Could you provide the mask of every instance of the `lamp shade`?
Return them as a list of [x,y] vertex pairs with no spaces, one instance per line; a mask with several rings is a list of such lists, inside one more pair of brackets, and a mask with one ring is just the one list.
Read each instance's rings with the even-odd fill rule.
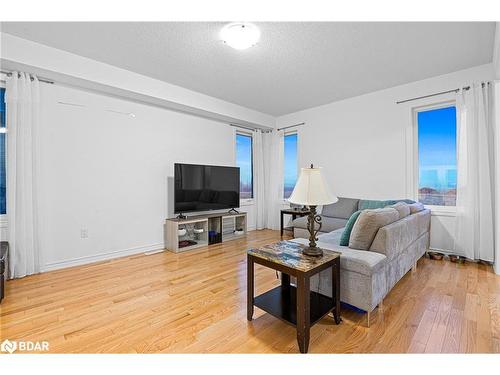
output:
[[309,206],[314,206],[330,204],[338,201],[337,197],[330,193],[321,171],[321,168],[301,168],[301,172],[294,189],[291,195],[288,199],[290,203]]

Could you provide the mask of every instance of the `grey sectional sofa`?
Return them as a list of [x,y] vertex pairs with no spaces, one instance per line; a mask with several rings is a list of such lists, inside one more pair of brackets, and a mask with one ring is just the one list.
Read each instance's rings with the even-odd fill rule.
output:
[[[322,226],[320,232],[317,234],[323,234],[331,232],[340,228],[343,228],[352,214],[359,209],[360,201],[359,199],[345,198],[339,198],[338,202],[323,207],[321,212],[322,222]],[[306,228],[307,226],[307,216],[306,216],[293,220],[292,225],[294,229],[294,237],[305,238],[309,238],[309,233]]]
[[[368,250],[359,250],[340,245],[340,239],[349,216],[360,208],[370,208],[373,202],[347,198],[340,198],[337,203],[324,207],[322,213],[322,218],[324,225],[318,237],[318,246],[341,253],[341,282],[340,293],[342,301],[366,311],[369,325],[370,313],[376,308],[395,285],[412,267],[416,267],[417,260],[423,256],[428,249],[430,225],[430,211],[425,209],[402,218],[383,227],[379,228]],[[331,296],[331,272],[325,270],[311,279],[311,290],[317,290],[323,294]],[[294,237],[293,241],[307,245],[309,234],[302,226],[302,220],[298,219],[294,221]],[[386,201],[391,204],[396,201]]]

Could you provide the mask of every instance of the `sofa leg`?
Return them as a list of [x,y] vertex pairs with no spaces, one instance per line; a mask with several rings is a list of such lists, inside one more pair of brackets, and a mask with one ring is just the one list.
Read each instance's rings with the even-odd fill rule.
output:
[[416,261],[412,267],[412,271],[413,273],[416,272],[417,268],[417,263]]
[[385,310],[384,309],[383,301],[380,301],[380,303],[378,305],[379,310],[381,311]]
[[370,311],[368,311],[367,314],[367,328],[370,328]]

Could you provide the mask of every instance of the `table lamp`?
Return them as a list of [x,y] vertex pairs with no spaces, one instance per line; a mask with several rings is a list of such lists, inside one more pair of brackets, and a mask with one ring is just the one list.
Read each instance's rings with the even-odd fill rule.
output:
[[[310,168],[301,168],[301,172],[294,189],[288,200],[291,203],[309,206],[310,211],[308,218],[307,229],[310,233],[309,242],[309,247],[304,249],[303,254],[310,256],[322,256],[323,252],[316,244],[317,234],[321,228],[321,216],[316,213],[316,207],[319,205],[325,205],[337,202],[338,198],[330,193],[321,171],[321,168],[314,168],[312,163]],[[315,229],[316,223],[319,226]]]

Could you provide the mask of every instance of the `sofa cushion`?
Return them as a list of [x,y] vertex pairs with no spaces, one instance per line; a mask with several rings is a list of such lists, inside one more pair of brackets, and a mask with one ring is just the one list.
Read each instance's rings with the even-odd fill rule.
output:
[[[330,232],[335,230],[341,228],[345,227],[347,220],[346,219],[334,218],[326,216],[321,215],[322,221],[321,232]],[[292,223],[293,228],[307,229],[307,216],[295,219]]]
[[[340,260],[341,269],[347,270],[369,276],[381,270],[386,265],[386,257],[379,253],[353,249],[343,246],[336,245],[335,242],[328,241],[328,235],[319,236],[317,244],[319,248],[335,251],[341,253]],[[291,240],[291,241],[303,244],[308,246],[308,240],[306,239],[300,238]],[[336,235],[331,236],[330,238],[334,238],[340,236],[340,231],[336,231]]]
[[349,241],[352,230],[353,227],[357,219],[362,211],[358,210],[358,211],[354,212],[351,216],[347,222],[342,234],[340,238],[340,245],[344,246],[348,246],[349,245]]
[[393,208],[379,208],[381,209],[363,210],[356,221],[352,230],[349,242],[349,247],[354,249],[365,250],[369,249],[379,229],[384,226],[399,220],[399,213]]
[[342,234],[344,230],[344,228],[339,228],[339,229],[326,233],[322,233],[318,235],[318,241],[321,241],[327,243],[331,246],[340,246],[340,239]]
[[404,202],[401,201],[387,207],[396,209],[398,211],[400,220],[401,219],[404,218],[409,215],[410,215],[410,209],[409,205]]
[[390,204],[395,204],[399,202],[403,202],[409,205],[410,204],[416,203],[414,202],[416,201],[409,199],[395,199],[397,200],[392,200],[392,203]]
[[359,200],[358,208],[359,210],[385,208],[388,205],[393,204],[396,202],[393,200],[366,200],[360,199],[362,200]]
[[424,210],[425,208],[423,204],[419,202],[416,202],[412,204],[409,204],[410,212],[410,214],[413,214]]
[[341,252],[340,262],[341,264],[341,269],[359,273],[368,276],[370,276],[380,271],[384,266],[386,262],[386,257],[379,253],[360,250],[352,249],[345,247],[344,249],[334,250]]
[[322,216],[322,221],[321,232],[329,232],[342,228],[344,228],[347,222],[347,220],[346,219],[338,218],[326,217],[328,216]]
[[323,206],[321,214],[323,216],[338,218],[348,220],[354,212],[358,210],[359,199],[347,198],[343,197],[339,197],[339,200],[335,203],[328,205]]

